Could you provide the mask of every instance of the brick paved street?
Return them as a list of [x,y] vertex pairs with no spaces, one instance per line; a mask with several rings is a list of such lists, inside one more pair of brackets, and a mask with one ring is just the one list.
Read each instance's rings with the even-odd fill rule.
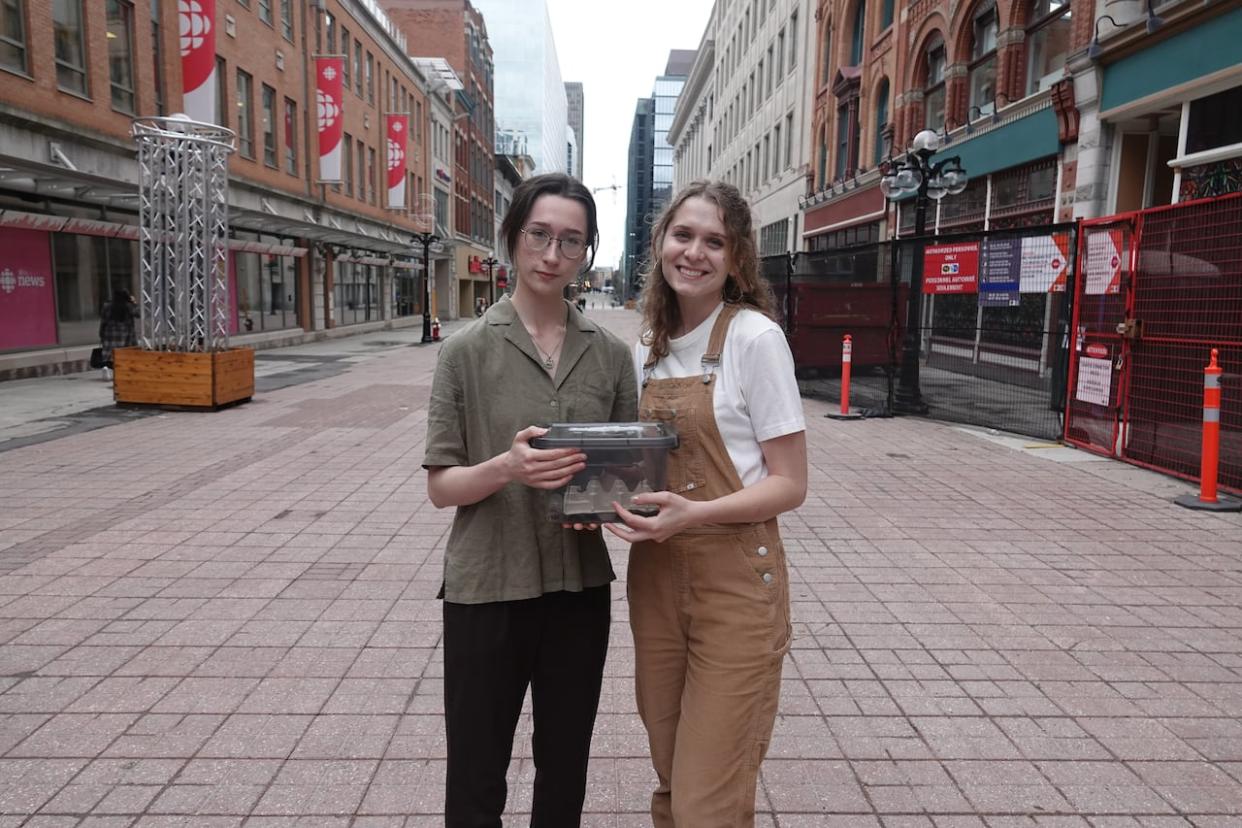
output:
[[[231,410],[210,414],[160,412],[0,452],[0,826],[433,826],[441,824],[444,754],[438,584],[450,515],[427,502],[421,462],[426,403],[437,347],[389,343]],[[1220,828],[1242,825],[1242,516],[1187,512],[1170,501],[1186,484],[1061,448],[1041,448],[917,419],[832,422],[827,402],[807,400],[812,490],[803,508],[782,518],[792,569],[796,643],[785,667],[781,711],[759,792],[760,826],[848,828]],[[614,585],[614,627],[587,802],[589,826],[641,826],[652,778],[631,691],[633,663],[622,583]],[[511,772],[510,825],[524,825],[533,770],[525,718]],[[637,325],[633,313],[610,309],[593,315],[631,341]],[[626,550],[614,542],[614,564],[624,574]]]

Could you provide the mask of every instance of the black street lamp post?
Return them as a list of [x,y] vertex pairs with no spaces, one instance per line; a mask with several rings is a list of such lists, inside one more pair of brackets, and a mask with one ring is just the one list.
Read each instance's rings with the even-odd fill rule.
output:
[[421,343],[429,343],[434,341],[431,327],[429,250],[430,246],[440,241],[440,237],[432,232],[425,231],[414,234],[414,241],[422,245],[423,257],[423,327]]
[[489,256],[480,263],[487,269],[489,280],[490,305],[494,305],[496,301],[496,296],[495,281],[493,277],[493,270],[500,262],[494,257]]
[[938,201],[946,195],[958,195],[965,189],[968,180],[957,156],[931,163],[931,158],[940,149],[940,137],[934,130],[923,130],[916,135],[911,148],[901,162],[890,163],[879,184],[884,197],[894,201],[915,197],[915,245],[908,298],[907,316],[894,406],[895,412],[925,414],[928,409],[920,390],[921,302],[927,209],[930,201]]

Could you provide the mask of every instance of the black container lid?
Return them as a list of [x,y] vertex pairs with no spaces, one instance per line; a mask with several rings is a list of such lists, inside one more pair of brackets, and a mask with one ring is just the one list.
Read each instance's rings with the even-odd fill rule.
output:
[[665,423],[633,422],[629,423],[553,423],[546,434],[532,439],[530,443],[532,447],[540,449],[568,448],[599,449],[637,448],[644,449],[672,449],[678,447],[678,437],[675,431]]

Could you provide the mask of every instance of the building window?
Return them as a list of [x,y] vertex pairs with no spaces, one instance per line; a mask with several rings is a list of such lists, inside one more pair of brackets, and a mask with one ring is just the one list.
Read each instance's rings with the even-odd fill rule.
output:
[[272,0],[258,0],[258,15],[262,21],[270,25],[273,23],[272,10]]
[[329,12],[324,12],[325,27],[326,54],[337,54],[336,25],[334,16]]
[[277,167],[276,129],[275,122],[276,91],[264,83],[261,87],[261,108],[264,163],[273,167]]
[[[155,99],[157,112],[160,116],[165,113],[164,79],[162,61],[163,50],[161,41],[160,12],[160,0],[151,0],[151,7],[150,11]],[[217,74],[217,85],[223,85],[222,75]],[[223,113],[222,107],[217,106],[218,117],[222,117]],[[1,3],[9,0],[0,0]]]
[[360,98],[363,94],[363,85],[364,81],[362,69],[362,56],[363,48],[360,40],[356,40],[354,44],[354,72],[356,84],[356,93]]
[[849,66],[861,66],[865,44],[865,27],[866,9],[865,0],[859,0],[855,10],[851,40],[850,59]]
[[881,162],[888,154],[888,134],[889,85],[887,79],[881,81],[876,98],[876,107],[873,164],[878,167]]
[[24,0],[0,0],[0,67],[23,73],[27,72],[27,56]]
[[107,37],[112,106],[116,109],[131,114],[135,112],[135,91],[133,61],[133,4],[128,0],[107,0],[106,7]]
[[894,0],[882,0],[881,18],[880,27],[882,31],[892,25],[894,18]]
[[377,157],[375,148],[372,147],[367,149],[368,165],[369,191],[369,202],[373,205],[377,203],[378,181]]
[[353,185],[353,140],[349,133],[344,133],[342,141],[343,155],[342,164],[344,191],[346,196],[352,197],[354,192]]
[[343,88],[347,90],[352,88],[351,77],[350,42],[350,34],[348,29],[342,26],[340,35],[341,43],[341,50],[344,55],[342,62],[342,78]]
[[366,55],[366,65],[365,63],[367,98],[369,103],[374,104],[375,100],[374,67],[374,59],[372,53],[368,51]]
[[365,142],[361,139],[357,139],[357,180],[358,184],[357,191],[358,200],[365,202],[367,199],[366,189],[369,178],[366,166],[365,167],[366,153]]
[[280,0],[282,31],[284,38],[292,42],[294,39],[294,30],[292,4],[292,0]]
[[789,41],[790,45],[789,56],[789,69],[792,70],[795,66],[797,62],[798,37],[797,33],[798,23],[798,14],[796,11],[790,16],[789,35]]
[[793,148],[794,132],[793,121],[794,117],[792,113],[786,115],[785,124],[786,145],[785,150],[785,167],[793,167]]
[[239,150],[240,154],[248,158],[254,158],[252,106],[253,80],[249,74],[239,69],[237,73],[236,82]]
[[220,126],[229,127],[231,121],[227,98],[227,66],[224,58],[216,55],[215,62],[216,86],[216,114]]
[[784,76],[785,58],[785,46],[786,34],[783,28],[778,35],[776,57],[776,84],[779,88]]
[[945,125],[945,85],[946,55],[943,41],[938,35],[929,44],[925,52],[926,66],[926,77],[923,90],[924,100],[924,125],[927,129],[938,130]]
[[1186,155],[1226,146],[1242,143],[1242,85],[1210,96],[1191,101],[1187,126]]
[[969,106],[972,112],[977,110],[980,115],[990,114],[994,110],[996,95],[998,18],[996,6],[989,0],[975,14],[972,26],[971,62],[969,69]]
[[1030,95],[1049,87],[1062,77],[1067,58],[1071,51],[1072,29],[1071,11],[1069,0],[1034,0],[1025,41],[1027,45],[1027,78],[1025,94]]
[[292,175],[297,175],[297,103],[289,98],[284,98],[285,163],[286,172]]
[[819,153],[817,167],[817,180],[821,190],[828,184],[827,176],[828,166],[827,168],[828,154],[827,127],[820,131],[818,146]]
[[82,0],[53,0],[52,10],[57,82],[60,89],[86,96],[88,92]]

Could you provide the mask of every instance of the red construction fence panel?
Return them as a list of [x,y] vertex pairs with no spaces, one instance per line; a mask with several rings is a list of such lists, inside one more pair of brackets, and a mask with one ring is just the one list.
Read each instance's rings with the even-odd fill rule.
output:
[[1078,339],[1072,355],[1065,437],[1068,442],[1188,479],[1198,479],[1200,464],[1204,370],[1215,347],[1222,368],[1221,439],[1219,484],[1222,489],[1242,492],[1242,194],[1238,194],[1084,223],[1080,259],[1084,278],[1080,280],[1075,328]]

